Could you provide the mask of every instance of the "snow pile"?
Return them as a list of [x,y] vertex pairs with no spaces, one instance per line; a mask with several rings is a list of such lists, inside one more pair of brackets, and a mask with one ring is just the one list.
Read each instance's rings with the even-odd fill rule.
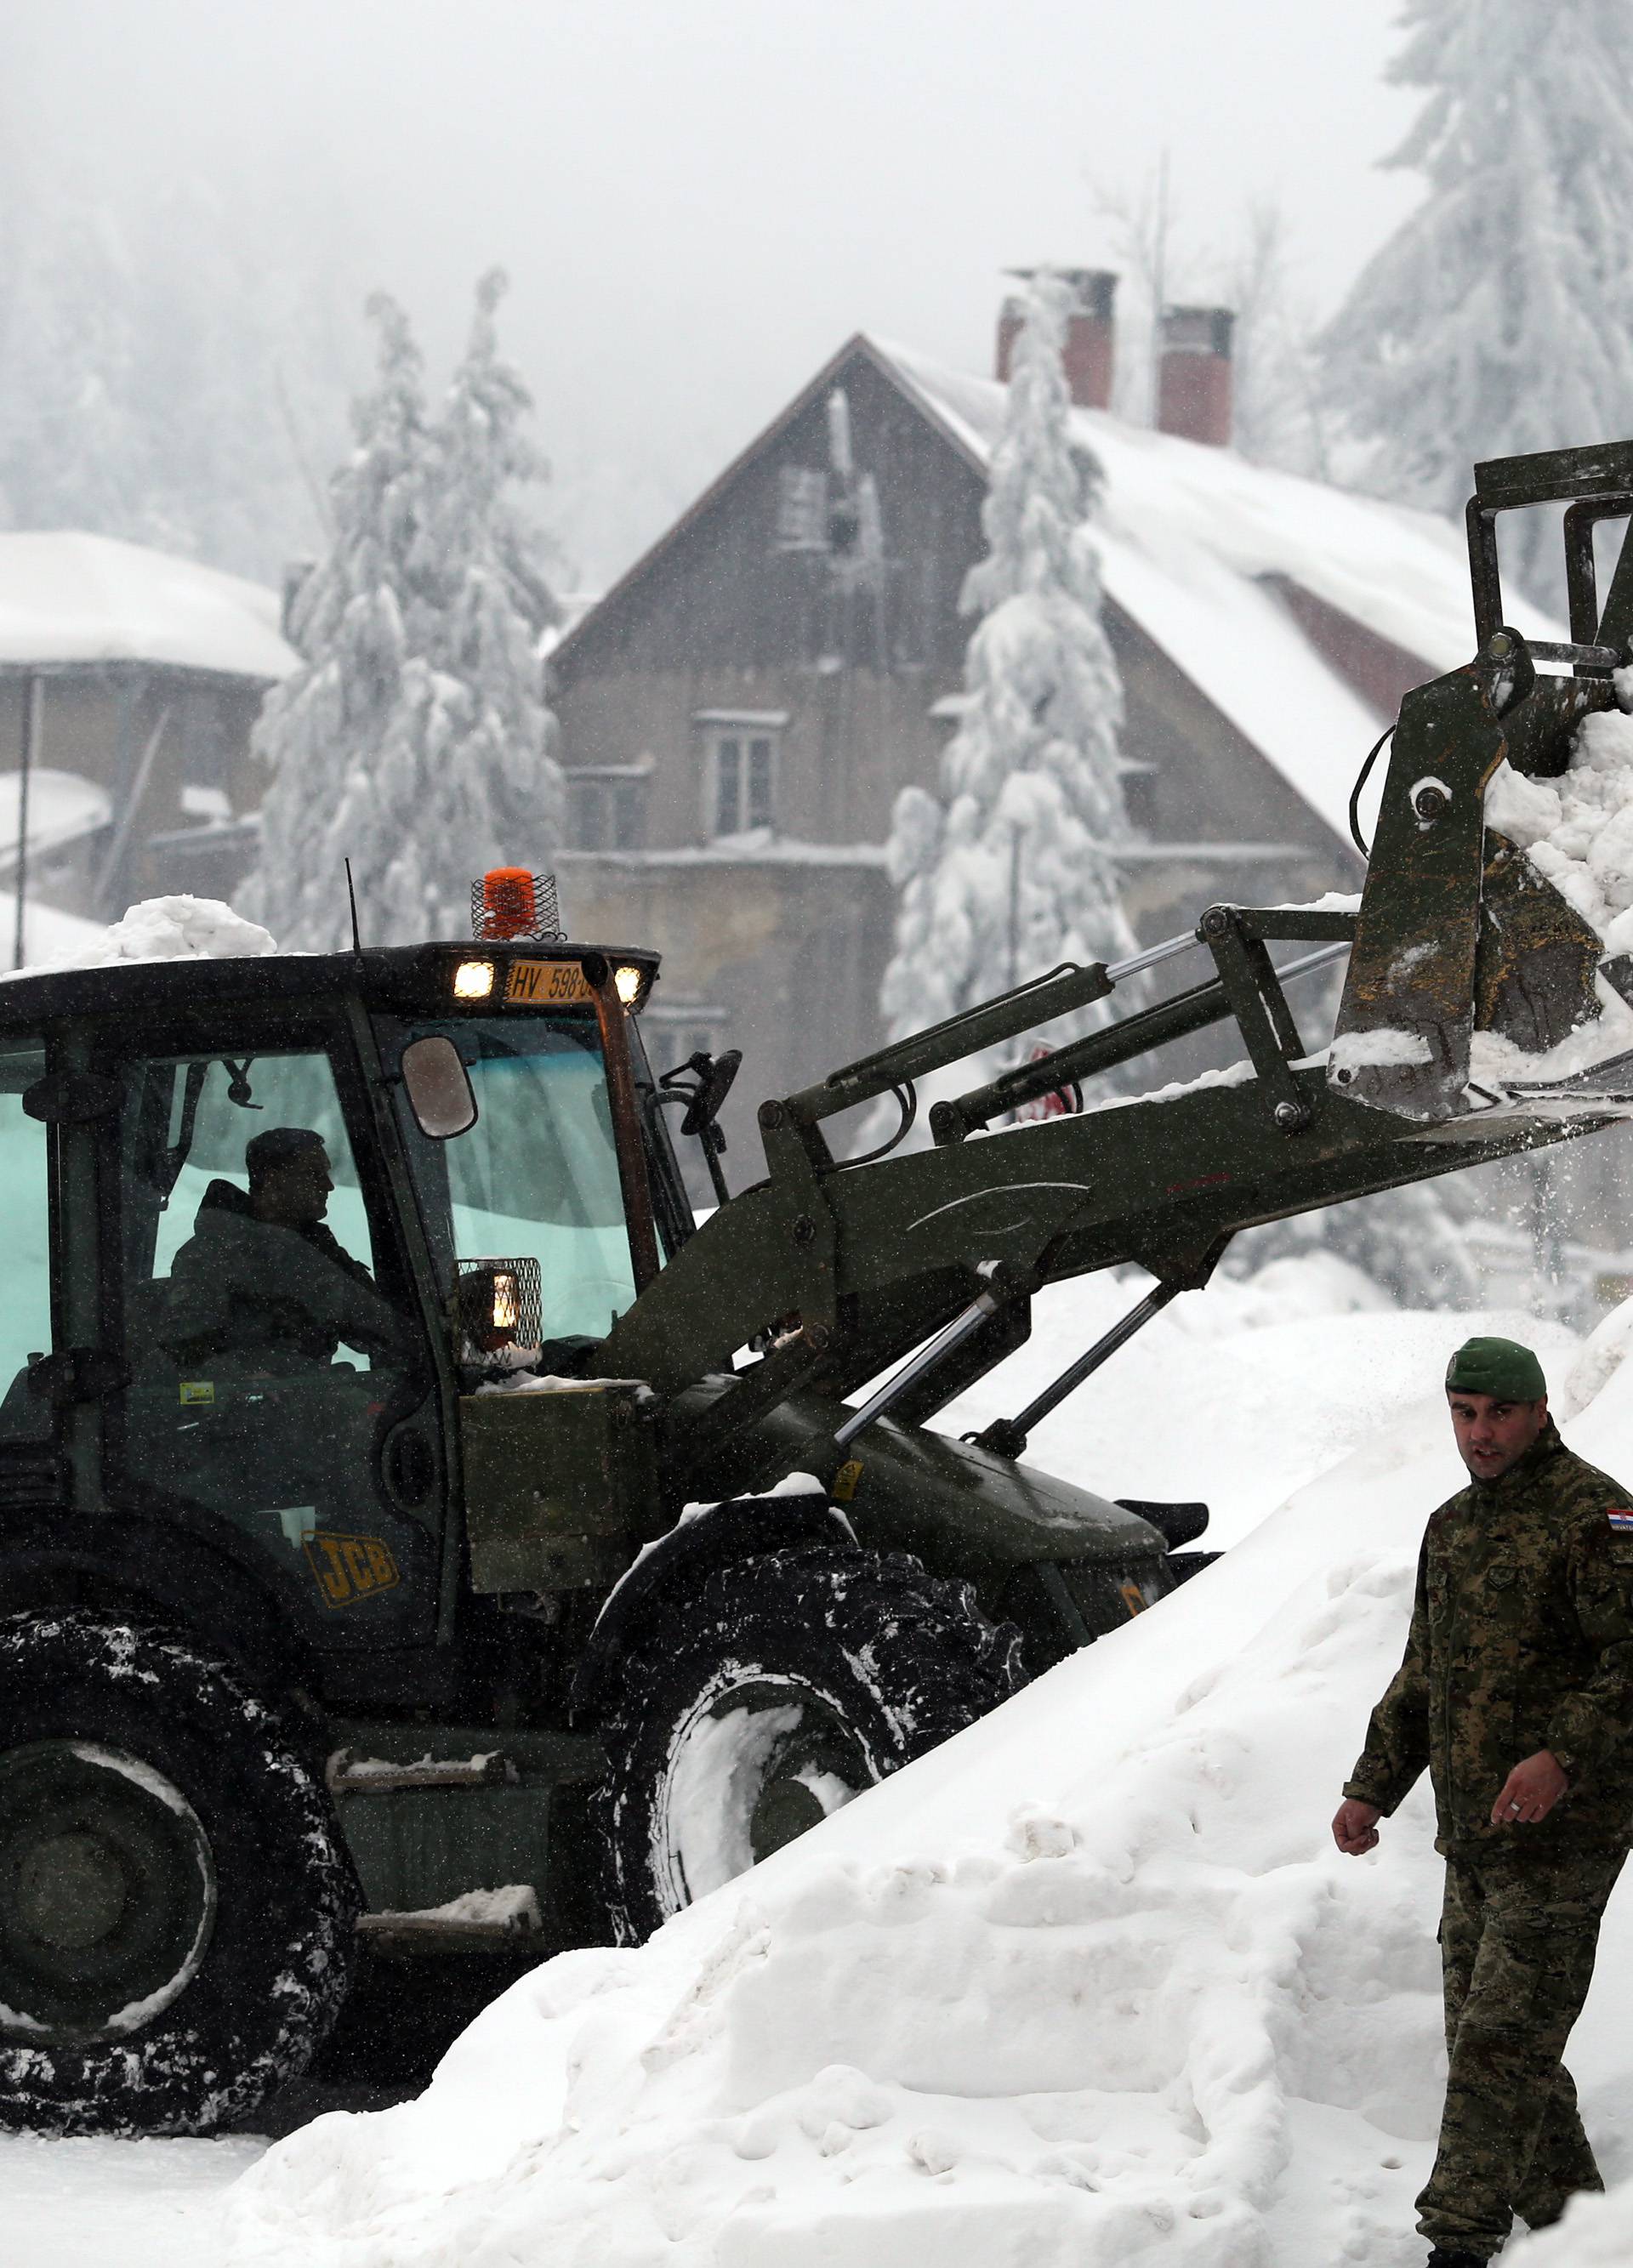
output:
[[1633,718],[1614,711],[1587,715],[1578,730],[1568,770],[1555,780],[1530,778],[1503,763],[1488,786],[1485,801],[1486,823],[1518,844],[1538,870],[1600,934],[1610,954],[1633,950]]
[[129,909],[122,917],[62,960],[46,965],[64,968],[94,968],[117,962],[262,956],[277,952],[277,943],[266,929],[240,916],[224,902],[181,895],[150,899]]
[[[932,2249],[941,2268],[1093,2268],[1144,2259],[1249,2268],[1319,2258],[1401,2268],[1422,2258],[1410,2205],[1430,2161],[1442,2080],[1435,1923],[1439,1880],[1425,1791],[1416,1793],[1368,1861],[1341,1860],[1326,1826],[1373,1701],[1399,1656],[1422,1518],[1459,1478],[1437,1396],[1428,1395],[1164,1607],[1065,1664],[993,1717],[669,1925],[640,1952],[582,1951],[547,1963],[478,2018],[418,2102],[370,2118],[329,2117],[275,2149],[236,2192],[235,2260],[372,2268],[471,2268],[543,2259],[567,2268],[913,2268]],[[1633,2154],[1615,2120],[1633,2078],[1632,1913],[1619,1901],[1574,2060],[1613,2179]],[[1633,1366],[1613,1371],[1571,1435],[1587,1455],[1633,1467]],[[1467,1323],[1437,1317],[1444,1352]],[[1314,1376],[1306,1355],[1282,1387]],[[1178,1413],[1196,1447],[1207,1426]]]
[[[1512,841],[1601,939],[1607,956],[1633,951],[1633,718],[1614,711],[1586,716],[1576,734],[1567,770],[1554,780],[1533,779],[1501,764],[1486,791],[1485,816],[1489,826]],[[1563,1079],[1633,1050],[1633,1009],[1602,976],[1595,981],[1600,1014],[1580,1024],[1551,1050],[1530,1055],[1495,1032],[1475,1032],[1470,1054],[1474,1079],[1498,1083],[1512,1078]]]
[[1557,2228],[1520,2241],[1506,2249],[1503,2257],[1508,2268],[1625,2268],[1633,2257],[1633,2181],[1626,2181],[1603,2198],[1585,2198],[1574,2202]]

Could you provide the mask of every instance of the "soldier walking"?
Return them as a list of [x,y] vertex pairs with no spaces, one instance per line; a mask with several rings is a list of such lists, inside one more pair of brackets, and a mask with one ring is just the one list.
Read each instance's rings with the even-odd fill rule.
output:
[[1633,1838],[1633,1497],[1565,1447],[1548,1414],[1542,1369],[1533,1351],[1506,1338],[1472,1337],[1452,1358],[1445,1383],[1456,1443],[1472,1480],[1430,1518],[1420,1557],[1413,1615],[1403,1663],[1372,1715],[1364,1748],[1332,1826],[1340,1850],[1357,1857],[1377,1845],[1378,1818],[1392,1815],[1427,1766],[1446,1874],[1441,1933],[1449,2074],[1437,2161],[1416,2205],[1431,2268],[1475,2268],[1500,2250],[1517,2215],[1533,2229],[1557,2220],[1572,2193],[1603,2187],[1561,2056],[1590,1985],[1602,1913]]

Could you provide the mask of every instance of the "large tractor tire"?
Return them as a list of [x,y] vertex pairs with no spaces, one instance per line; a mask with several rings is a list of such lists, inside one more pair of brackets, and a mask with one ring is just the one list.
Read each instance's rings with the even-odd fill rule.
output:
[[225,1665],[182,1637],[89,1610],[12,1615],[0,1624],[0,2125],[64,2133],[202,2133],[251,2113],[278,2083],[302,2072],[337,2014],[350,1981],[358,1898],[326,1789],[293,1752],[276,1715]]
[[669,1917],[789,1842],[859,1793],[995,1707],[1023,1683],[1017,1633],[981,1616],[968,1585],[934,1579],[908,1557],[808,1548],[753,1558],[720,1570],[674,1602],[626,1656],[602,1734],[610,1764],[595,1796],[610,1912],[621,1942],[639,1942]]

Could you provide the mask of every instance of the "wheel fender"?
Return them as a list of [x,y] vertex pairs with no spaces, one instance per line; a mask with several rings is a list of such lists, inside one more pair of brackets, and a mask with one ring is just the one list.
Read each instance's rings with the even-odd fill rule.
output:
[[237,1663],[255,1688],[272,1695],[292,1682],[309,1681],[310,1656],[289,1602],[245,1557],[178,1521],[154,1521],[137,1515],[100,1516],[71,1524],[55,1508],[10,1516],[0,1558],[0,1612],[69,1605],[99,1606],[169,1624]]
[[741,1498],[689,1510],[677,1525],[641,1551],[604,1602],[574,1676],[569,1701],[574,1722],[600,1715],[620,1658],[680,1589],[698,1583],[717,1567],[772,1551],[811,1546],[859,1550],[850,1521],[820,1490],[762,1498]]

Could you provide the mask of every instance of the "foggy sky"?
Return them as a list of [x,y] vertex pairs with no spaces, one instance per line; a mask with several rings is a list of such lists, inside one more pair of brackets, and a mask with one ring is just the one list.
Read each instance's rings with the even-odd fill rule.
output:
[[[538,438],[557,468],[552,516],[592,581],[622,564],[854,329],[868,328],[984,370],[1005,265],[1116,263],[1092,185],[1147,181],[1168,147],[1179,246],[1227,252],[1248,199],[1277,195],[1293,223],[1302,290],[1324,312],[1417,195],[1413,177],[1376,169],[1412,115],[1413,97],[1379,84],[1397,38],[1387,11],[1288,0],[1127,0],[1073,7],[1053,0],[20,0],[10,24],[7,103],[36,137],[120,185],[184,165],[307,216],[314,266],[351,298],[382,284],[409,306],[439,378],[465,319],[475,276],[498,260],[514,279],[502,332],[539,398]],[[1206,255],[1174,276],[1178,292],[1217,289]]]

